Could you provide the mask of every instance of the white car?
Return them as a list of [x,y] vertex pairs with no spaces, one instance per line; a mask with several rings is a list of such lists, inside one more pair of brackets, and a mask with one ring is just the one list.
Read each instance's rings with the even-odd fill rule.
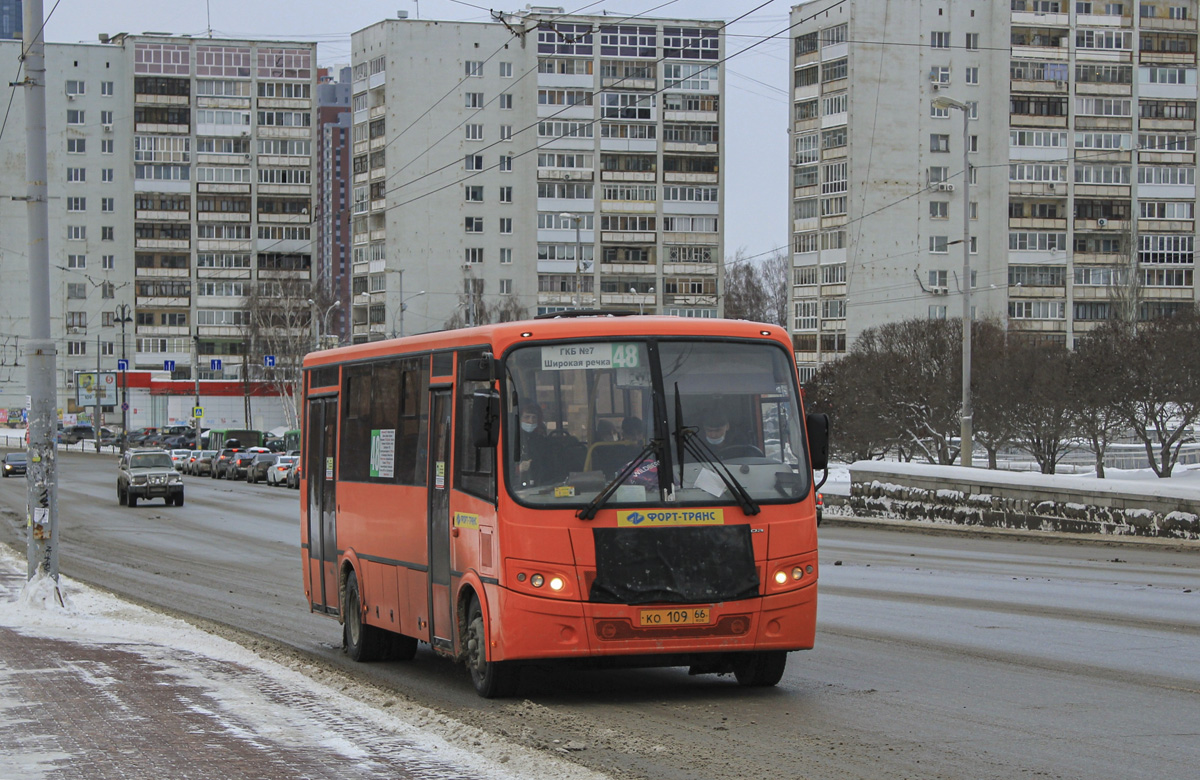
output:
[[178,471],[182,471],[191,455],[193,450],[185,449],[174,449],[170,451],[170,455],[174,468]]
[[267,472],[266,481],[269,486],[287,485],[287,474],[293,463],[300,459],[296,456],[280,456],[275,463],[270,466]]

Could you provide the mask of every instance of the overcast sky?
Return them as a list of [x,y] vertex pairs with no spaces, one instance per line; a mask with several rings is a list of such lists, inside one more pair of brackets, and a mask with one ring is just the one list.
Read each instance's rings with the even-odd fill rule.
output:
[[[729,28],[726,42],[725,217],[726,254],[766,255],[788,243],[787,190],[788,45],[786,32],[789,10],[797,0],[773,0]],[[319,42],[321,66],[349,62],[350,33],[402,11],[421,18],[480,21],[488,20],[488,1],[421,0],[170,0],[61,0],[46,26],[47,42],[95,42],[99,33],[154,31],[203,36],[210,26],[215,36],[235,38],[286,38]],[[567,12],[602,13],[623,17],[640,13],[650,16],[732,20],[763,4],[762,0],[577,0],[563,6]],[[525,8],[526,0],[496,9],[510,12]],[[42,0],[46,14],[50,14],[56,0]],[[555,5],[548,0],[533,5]],[[762,41],[779,32],[779,38]]]

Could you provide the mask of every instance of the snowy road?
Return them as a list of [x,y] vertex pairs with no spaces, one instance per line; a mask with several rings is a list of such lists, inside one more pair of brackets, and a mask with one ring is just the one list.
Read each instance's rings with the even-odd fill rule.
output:
[[[330,675],[382,686],[449,719],[620,777],[683,778],[805,777],[810,778],[945,777],[1179,778],[1192,776],[1200,758],[1195,712],[1200,711],[1200,549],[1037,542],[846,527],[823,527],[818,649],[791,657],[785,678],[777,689],[750,692],[723,678],[689,678],[683,669],[527,674],[519,699],[496,703],[477,699],[464,671],[423,651],[411,664],[352,665],[341,653],[338,624],[306,613],[298,566],[296,492],[190,478],[187,506],[169,509],[156,502],[129,511],[115,503],[115,465],[69,454],[60,466],[64,572],[145,602],[233,627],[298,649]],[[21,510],[23,481],[0,483],[0,510]],[[15,515],[7,514],[0,539],[15,541]],[[454,739],[454,726],[429,722],[442,735]],[[260,653],[288,654],[262,642]]]

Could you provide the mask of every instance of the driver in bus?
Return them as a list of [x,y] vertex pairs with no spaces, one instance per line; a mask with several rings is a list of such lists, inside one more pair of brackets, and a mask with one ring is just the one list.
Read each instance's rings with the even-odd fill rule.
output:
[[555,467],[553,449],[544,421],[541,406],[536,404],[522,404],[520,408],[519,426],[520,448],[518,471],[519,480],[522,485],[543,485],[551,481]]
[[723,450],[742,444],[742,442],[736,440],[729,432],[730,424],[728,416],[721,408],[715,406],[709,408],[703,416],[701,425],[704,441],[713,452],[719,456]]

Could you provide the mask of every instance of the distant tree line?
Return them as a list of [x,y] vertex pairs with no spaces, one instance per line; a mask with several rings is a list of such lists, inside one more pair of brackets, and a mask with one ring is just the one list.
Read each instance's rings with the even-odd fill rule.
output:
[[[986,451],[989,468],[996,468],[998,451],[1011,446],[1028,452],[1046,474],[1053,474],[1069,447],[1086,447],[1093,453],[1098,477],[1104,477],[1104,457],[1111,442],[1131,437],[1143,445],[1150,465],[1158,477],[1169,477],[1200,413],[1200,311],[1194,309],[1148,321],[1115,320],[1077,338],[1074,352],[1061,344],[1007,331],[1000,322],[973,323],[971,381],[975,446]],[[961,320],[913,320],[874,327],[862,333],[844,359],[824,365],[806,388],[808,407],[832,415],[834,454],[847,461],[888,457],[947,465],[958,461],[962,381]]]

